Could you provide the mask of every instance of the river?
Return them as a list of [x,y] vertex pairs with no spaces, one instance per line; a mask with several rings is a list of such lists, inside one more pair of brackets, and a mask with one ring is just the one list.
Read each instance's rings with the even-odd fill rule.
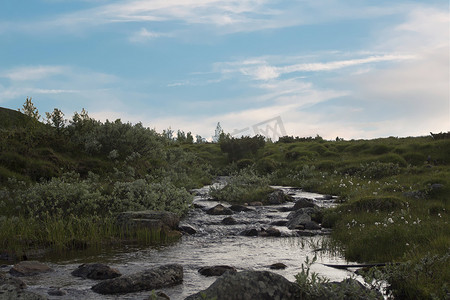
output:
[[[129,274],[163,264],[176,263],[183,265],[184,271],[184,283],[179,285],[161,290],[173,300],[182,299],[206,288],[215,281],[216,277],[206,277],[199,274],[197,270],[204,266],[227,265],[235,267],[238,271],[247,270],[269,270],[277,273],[292,281],[296,280],[294,276],[301,271],[301,266],[307,257],[312,258],[317,254],[317,261],[310,269],[332,280],[340,281],[354,273],[327,267],[322,264],[341,264],[348,263],[339,255],[315,251],[320,245],[322,240],[330,238],[325,235],[310,237],[299,237],[284,226],[274,226],[282,232],[282,237],[249,237],[238,235],[241,231],[251,228],[268,228],[271,222],[286,219],[289,212],[281,212],[283,207],[291,207],[293,203],[277,205],[254,207],[252,211],[236,213],[232,216],[238,221],[237,225],[224,225],[220,222],[225,216],[206,215],[205,209],[214,206],[218,203],[207,198],[208,186],[195,191],[194,203],[197,207],[182,220],[180,225],[189,225],[196,229],[198,233],[191,235],[185,235],[177,242],[159,247],[125,246],[73,253],[64,257],[44,257],[40,260],[53,268],[56,272],[30,277],[21,278],[27,283],[29,290],[46,295],[51,299],[146,299],[152,292],[142,292],[116,296],[96,294],[90,289],[97,281],[71,276],[70,272],[77,268],[80,264],[92,262],[103,263],[117,269],[123,274]],[[296,200],[302,197],[312,199],[320,206],[333,205],[331,201],[322,200],[322,195],[304,192],[300,189],[277,186]],[[66,292],[66,296],[48,296],[48,290],[54,287],[59,288]],[[270,270],[269,266],[275,263],[283,263],[288,267],[283,270]],[[7,271],[11,266],[3,265],[0,271]]]

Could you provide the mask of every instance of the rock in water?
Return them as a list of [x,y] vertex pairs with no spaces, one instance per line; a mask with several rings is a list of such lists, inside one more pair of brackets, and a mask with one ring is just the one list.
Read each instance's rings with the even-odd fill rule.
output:
[[183,266],[176,264],[169,264],[150,269],[140,272],[103,281],[93,286],[92,290],[97,293],[102,294],[108,294],[129,293],[143,291],[148,291],[182,283],[183,279]]
[[227,225],[233,225],[237,224],[237,221],[232,217],[228,217],[224,218],[221,222],[222,224]]
[[0,299],[4,299],[32,300],[43,300],[47,299],[47,297],[25,290],[26,284],[21,280],[17,278],[11,277],[0,272]]
[[201,275],[208,276],[219,276],[223,275],[226,271],[236,272],[236,270],[234,267],[223,265],[218,265],[216,266],[209,266],[200,268],[198,271]]
[[210,299],[223,300],[251,300],[255,299],[262,300],[281,299],[286,300],[303,299],[304,295],[297,284],[289,281],[281,275],[266,271],[245,271],[236,273],[227,273],[220,277],[209,287],[205,290],[190,296],[184,300]]
[[31,276],[43,273],[51,272],[54,270],[53,269],[46,265],[42,263],[35,261],[23,261],[15,265],[10,269],[9,273],[14,276]]
[[316,206],[313,201],[313,200],[306,198],[300,198],[300,199],[296,201],[292,209],[294,211],[295,211],[302,208],[311,207],[316,207]]
[[121,276],[121,273],[117,270],[110,267],[104,264],[96,263],[91,263],[89,264],[83,264],[81,265],[71,273],[73,276],[97,280],[112,279]]
[[292,201],[293,199],[291,196],[287,195],[286,196],[282,190],[275,190],[275,191],[268,195],[268,203],[273,205],[285,203],[287,201]]
[[208,210],[207,209],[207,214],[214,215],[232,215],[233,213],[234,212],[230,209],[226,207],[221,204],[218,204],[212,208]]

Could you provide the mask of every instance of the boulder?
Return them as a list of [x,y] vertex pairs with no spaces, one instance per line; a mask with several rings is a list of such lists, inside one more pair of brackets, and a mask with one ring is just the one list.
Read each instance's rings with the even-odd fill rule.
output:
[[275,270],[285,269],[288,267],[285,264],[281,263],[275,263],[271,265],[270,264],[269,268]]
[[232,211],[237,212],[243,212],[252,211],[254,210],[246,206],[240,205],[232,205],[229,207]]
[[295,211],[302,208],[311,207],[315,207],[318,205],[314,204],[313,200],[306,198],[300,198],[300,199],[296,201],[292,209],[294,211]]
[[281,231],[273,227],[270,227],[266,229],[262,228],[260,232],[259,231],[259,236],[266,237],[280,237],[281,235]]
[[162,211],[156,211],[148,210],[146,211],[130,211],[121,213],[118,215],[116,220],[119,226],[130,228],[147,228],[153,230],[159,230],[163,229],[176,230],[178,229],[179,221],[179,217],[175,214],[170,212]]
[[251,202],[247,205],[252,206],[263,206],[263,203],[259,201],[253,201],[255,202]]
[[299,209],[290,213],[287,217],[288,220],[290,220],[299,216],[299,215],[306,214],[310,216],[312,220],[318,223],[322,223],[323,213],[322,209],[316,206],[314,207],[308,207]]
[[42,263],[35,261],[22,261],[15,265],[10,269],[9,273],[14,276],[31,276],[54,271],[53,270],[53,269],[46,265]]
[[289,219],[286,225],[289,229],[296,229],[299,225],[303,225],[307,223],[307,222],[311,222],[311,216],[306,213],[301,212],[299,209],[290,219],[288,215],[288,219]]
[[275,226],[286,226],[286,225],[288,221],[286,220],[276,220],[278,221],[274,221],[270,223],[270,225]]
[[147,291],[175,285],[182,283],[183,279],[183,267],[178,264],[170,264],[157,267],[140,272],[103,281],[91,287],[93,291],[100,294],[122,294],[143,291]]
[[192,235],[197,233],[197,230],[192,227],[193,226],[187,225],[181,225],[183,226],[179,226],[178,230],[182,232],[182,233],[186,233],[187,234]]
[[110,267],[104,264],[98,263],[91,263],[89,264],[83,264],[81,265],[71,273],[73,276],[97,280],[112,279],[121,276],[121,273],[117,270]]
[[320,230],[321,228],[321,226],[315,222],[313,221],[309,221],[311,222],[307,222],[303,224],[304,228],[304,229],[309,230]]
[[0,274],[0,299],[7,299],[30,300],[44,300],[48,298],[44,296],[39,294],[38,294],[25,290],[26,285],[21,279],[17,278],[1,273]]
[[291,196],[285,195],[283,191],[281,190],[276,190],[270,194],[269,193],[267,202],[270,204],[275,205],[284,203],[288,201],[292,201],[293,198]]
[[208,276],[220,276],[224,274],[226,272],[237,272],[235,268],[231,266],[222,265],[218,265],[216,266],[209,266],[200,268],[198,271],[201,275]]
[[295,283],[289,281],[282,276],[268,271],[244,271],[236,273],[226,273],[220,277],[210,286],[205,290],[185,298],[185,300],[210,299],[223,300],[272,299],[278,299],[289,300],[300,299],[304,296],[299,286]]
[[234,212],[230,209],[226,207],[221,204],[219,204],[215,206],[214,207],[207,210],[206,213],[212,215],[232,215],[233,213]]
[[233,225],[237,224],[237,221],[232,217],[228,217],[224,218],[221,222],[222,224],[227,225]]

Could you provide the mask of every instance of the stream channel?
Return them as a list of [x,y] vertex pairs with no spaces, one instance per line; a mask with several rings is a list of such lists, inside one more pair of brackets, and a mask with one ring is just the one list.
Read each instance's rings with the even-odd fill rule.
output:
[[[237,225],[224,225],[220,222],[227,216],[206,214],[205,209],[219,204],[207,197],[209,186],[194,190],[196,195],[194,199],[195,208],[181,221],[180,225],[189,225],[196,229],[198,233],[191,235],[183,235],[179,241],[167,245],[155,247],[124,246],[97,250],[93,252],[85,251],[63,257],[43,257],[39,260],[47,264],[55,270],[54,272],[30,277],[22,277],[31,291],[45,295],[50,299],[147,299],[151,292],[143,292],[120,295],[102,295],[94,293],[91,288],[98,281],[71,276],[71,272],[83,263],[104,263],[119,270],[123,274],[129,274],[157,266],[172,263],[182,264],[184,271],[183,284],[161,290],[173,300],[178,300],[205,289],[218,278],[199,275],[198,270],[203,266],[226,265],[235,267],[238,271],[247,270],[268,270],[279,274],[291,281],[295,280],[294,276],[301,271],[301,266],[308,256],[311,260],[317,253],[317,261],[310,269],[334,281],[340,281],[350,276],[355,276],[353,272],[326,267],[322,264],[348,264],[342,256],[314,251],[323,239],[330,238],[326,235],[321,235],[309,237],[299,236],[284,226],[273,226],[281,231],[281,237],[250,237],[238,235],[244,230],[252,228],[258,229],[271,227],[270,223],[279,220],[285,220],[289,212],[282,212],[283,208],[293,207],[293,202],[277,205],[251,207],[253,211],[233,213],[233,218],[237,220]],[[318,206],[333,206],[332,200],[323,200],[323,195],[305,192],[298,188],[276,187],[296,200],[300,198],[313,199]],[[49,296],[48,291],[52,288],[59,288],[67,293],[63,296]],[[283,263],[288,267],[281,270],[270,270],[269,266],[275,263]],[[0,271],[7,271],[12,266],[2,265]]]

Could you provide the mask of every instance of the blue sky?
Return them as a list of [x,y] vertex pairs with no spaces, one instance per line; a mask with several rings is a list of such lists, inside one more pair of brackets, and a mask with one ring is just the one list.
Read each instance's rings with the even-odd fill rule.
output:
[[57,107],[70,119],[74,112],[85,108],[95,119],[139,122],[160,132],[165,128],[181,129],[210,139],[218,121],[226,132],[242,129],[280,116],[287,135],[312,136],[318,134],[328,139],[338,136],[346,139],[373,138],[391,136],[415,136],[450,130],[449,69],[449,4],[448,0],[408,1],[326,0],[279,1],[251,0],[228,1],[220,0],[124,0],[120,1],[92,0],[1,0],[0,5],[0,106],[15,109],[21,107],[27,96],[32,97],[41,114]]

